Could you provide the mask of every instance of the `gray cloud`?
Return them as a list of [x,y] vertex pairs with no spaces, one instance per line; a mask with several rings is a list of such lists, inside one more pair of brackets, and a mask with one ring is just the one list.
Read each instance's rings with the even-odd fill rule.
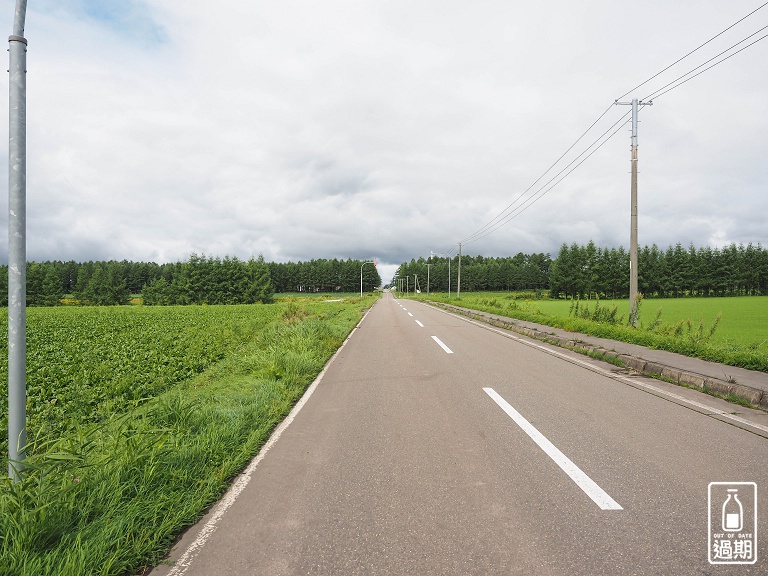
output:
[[[704,6],[692,0],[670,3],[653,1],[641,11],[607,2],[530,4],[503,2],[309,2],[297,0],[262,5],[241,1],[100,3],[71,0],[28,5],[28,249],[30,259],[118,259],[176,261],[194,252],[247,258],[260,253],[273,260],[378,256],[385,265],[444,251],[491,220],[529,186],[618,97],[755,8],[746,1]],[[722,245],[731,242],[768,243],[765,154],[765,47],[761,43],[666,95],[640,113],[640,244]],[[519,252],[556,252],[561,243],[629,244],[629,133],[624,129],[567,178],[495,233],[466,246],[467,252],[509,256]],[[762,10],[688,61],[624,98],[642,97],[765,24]],[[575,150],[580,151],[627,110],[615,107]],[[0,15],[0,24],[10,30],[11,4]]]

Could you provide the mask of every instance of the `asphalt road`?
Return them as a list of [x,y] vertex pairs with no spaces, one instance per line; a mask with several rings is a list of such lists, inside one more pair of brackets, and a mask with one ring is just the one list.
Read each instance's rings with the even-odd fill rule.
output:
[[[768,574],[768,422],[765,415],[657,381],[611,373],[610,366],[478,325],[427,306],[384,294],[335,358],[307,402],[256,466],[252,467],[224,508],[213,511],[179,543],[169,560],[177,565],[158,567],[152,574],[195,575],[234,574],[274,575],[629,574]],[[757,564],[720,566],[709,564],[708,485],[712,482],[755,482],[757,486]],[[724,407],[757,426],[741,424],[717,413]],[[743,494],[748,519],[753,507]]]

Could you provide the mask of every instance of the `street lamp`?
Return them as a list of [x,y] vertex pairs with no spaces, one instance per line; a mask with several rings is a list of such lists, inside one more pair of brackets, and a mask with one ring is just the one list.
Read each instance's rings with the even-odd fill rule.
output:
[[431,256],[439,255],[443,255],[447,257],[448,259],[448,299],[450,299],[451,291],[451,270],[450,272],[451,266],[451,260],[450,256],[446,253],[436,253],[432,251],[430,252]]

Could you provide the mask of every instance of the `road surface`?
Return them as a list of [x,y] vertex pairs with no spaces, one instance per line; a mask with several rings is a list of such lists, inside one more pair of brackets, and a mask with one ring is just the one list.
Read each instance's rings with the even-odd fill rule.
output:
[[[176,564],[160,566],[152,574],[194,575],[233,574],[275,575],[628,574],[768,574],[768,419],[766,415],[661,382],[612,372],[609,365],[483,326],[424,305],[384,294],[340,351],[305,404],[223,507],[213,511],[182,539],[169,560]],[[757,563],[741,565],[710,565],[708,486],[712,482],[755,482],[757,491]],[[747,485],[741,490],[748,524],[753,513]],[[723,505],[713,503],[716,525]]]

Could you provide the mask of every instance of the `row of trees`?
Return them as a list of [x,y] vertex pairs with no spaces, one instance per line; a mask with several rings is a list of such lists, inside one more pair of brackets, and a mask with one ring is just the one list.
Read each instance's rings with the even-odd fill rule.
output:
[[[27,264],[26,277],[27,306],[47,306],[58,305],[65,296],[70,296],[85,304],[100,305],[126,304],[131,294],[140,292],[147,283],[159,276],[160,267],[155,264],[110,261],[78,263],[74,262],[49,261],[40,263],[32,262]],[[0,305],[8,306],[8,267],[3,265],[0,269]]]
[[362,270],[363,290],[370,291],[383,284],[375,264],[358,260],[318,259],[305,262],[269,263],[271,276],[276,292],[354,292],[360,290],[360,275]]
[[[364,290],[370,291],[382,283],[376,266],[357,260],[320,259],[304,262],[268,263],[261,257],[243,262],[235,257],[215,258],[193,254],[187,261],[167,264],[122,261],[94,262],[35,262],[27,264],[27,304],[33,306],[57,305],[67,295],[84,304],[109,305],[127,303],[131,294],[142,294],[145,304],[212,304],[268,302],[275,292],[353,292],[359,290],[361,269]],[[548,290],[553,297],[589,298],[595,295],[605,298],[626,298],[629,292],[629,253],[623,248],[599,248],[591,241],[586,245],[562,245],[555,260],[543,253],[502,258],[462,256],[461,289],[467,291],[494,290]],[[655,245],[639,250],[638,288],[646,297],[723,296],[768,294],[768,251],[759,244],[731,245],[721,248],[677,246],[661,250]],[[422,290],[426,290],[428,277],[431,291],[448,291],[449,262],[447,258],[414,259],[401,265],[397,273],[400,279],[417,277]],[[0,268],[0,305],[7,305],[7,265]],[[455,292],[458,273],[458,256],[450,262],[451,290]]]
[[[629,294],[629,253],[623,248],[600,248],[590,241],[587,245],[563,244],[554,260],[547,254],[518,255],[512,258],[491,258],[463,256],[461,264],[461,289],[466,291],[483,290],[548,290],[553,298],[589,298],[596,295],[602,298],[627,298]],[[663,251],[655,245],[642,247],[638,254],[638,290],[647,297],[768,295],[768,251],[759,244],[738,245],[732,244],[721,249],[708,247],[697,248],[692,245],[687,249],[678,244]],[[422,290],[426,291],[427,272],[429,267],[430,290],[448,291],[448,258],[414,259],[400,266],[396,277],[403,279],[408,277],[410,287],[416,275]],[[458,255],[451,259],[451,290],[455,292],[458,273]]]
[[[128,303],[131,295],[141,294],[145,305],[193,304],[220,304],[269,302],[275,292],[354,292],[360,289],[360,272],[363,262],[356,260],[316,260],[294,263],[266,263],[262,256],[244,262],[235,257],[217,258],[194,254],[186,261],[166,264],[121,261],[96,262],[90,261],[85,263],[53,261],[27,263],[27,306],[50,306],[60,304],[65,297],[71,297],[82,304],[99,305],[118,305]],[[363,289],[371,290],[380,285],[381,280],[377,270],[371,263],[363,266]],[[8,306],[8,266],[0,266],[0,305]]]
[[[488,258],[481,256],[461,256],[461,290],[475,291],[532,290],[548,289],[549,270],[552,262],[550,255],[541,253],[529,255],[520,253],[513,257]],[[397,277],[403,280],[403,290],[406,289],[405,279],[409,278],[409,286],[413,289],[414,276],[417,277],[420,288],[426,293],[428,279],[430,291],[447,291],[449,279],[449,259],[435,256],[427,258],[412,259],[409,263],[404,263],[398,268]],[[458,255],[450,260],[450,287],[452,292],[457,289],[458,269]]]
[[[721,249],[708,247],[697,248],[692,245],[687,249],[678,244],[663,251],[655,245],[638,250],[638,289],[645,297],[732,296],[768,294],[768,251],[761,246],[732,244]],[[629,294],[629,253],[623,248],[599,248],[590,242],[585,246],[563,244],[551,268],[549,280],[552,297],[590,297],[594,295],[612,298],[626,298]]]
[[261,255],[256,259],[241,261],[235,257],[215,258],[193,254],[186,262],[161,266],[161,276],[144,287],[142,294],[143,303],[147,305],[228,304],[250,304],[258,302],[268,303],[272,301],[274,292],[269,268]]

